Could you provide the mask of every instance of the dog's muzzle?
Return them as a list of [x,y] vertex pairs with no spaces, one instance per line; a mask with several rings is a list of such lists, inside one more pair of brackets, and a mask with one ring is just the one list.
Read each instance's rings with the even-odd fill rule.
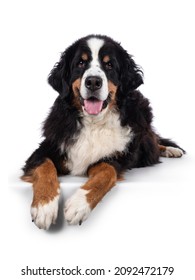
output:
[[90,68],[86,70],[81,80],[80,94],[83,107],[83,109],[87,114],[92,115],[98,115],[102,110],[106,108],[108,103],[107,104],[109,94],[108,89],[108,85],[107,78],[104,72],[100,67],[96,66],[91,66]]
[[85,85],[87,93],[87,99],[84,100],[84,108],[87,113],[91,115],[96,115],[100,113],[103,107],[103,100],[101,100],[101,90],[103,82],[101,77],[97,76],[87,76],[85,80]]

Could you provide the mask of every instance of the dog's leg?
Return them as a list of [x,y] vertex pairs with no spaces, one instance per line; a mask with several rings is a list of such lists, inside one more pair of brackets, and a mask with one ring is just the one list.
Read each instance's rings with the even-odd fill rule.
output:
[[160,155],[160,156],[165,157],[172,157],[176,158],[181,157],[184,153],[180,148],[176,147],[169,146],[159,145]]
[[69,224],[80,224],[87,219],[89,215],[92,210],[104,196],[115,184],[117,180],[117,175],[116,171],[114,167],[106,163],[100,163],[90,168],[88,172],[89,178],[85,185],[75,192],[75,194],[66,202],[65,207],[65,217]]
[[[31,211],[32,219],[37,226],[41,229],[48,229],[53,222],[54,224],[57,217],[58,211],[58,203],[60,190],[57,175],[56,169],[53,163],[50,159],[46,159],[43,163],[34,169],[31,176],[31,180],[33,184],[33,199],[31,207]],[[24,178],[25,181],[25,175]]]

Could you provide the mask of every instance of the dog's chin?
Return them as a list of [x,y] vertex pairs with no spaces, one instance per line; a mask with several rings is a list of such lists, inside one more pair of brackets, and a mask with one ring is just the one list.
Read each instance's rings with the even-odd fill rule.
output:
[[100,115],[107,107],[109,102],[109,97],[105,100],[101,100],[95,97],[91,97],[87,99],[84,99],[82,96],[81,99],[82,108],[85,114],[89,115],[96,116]]

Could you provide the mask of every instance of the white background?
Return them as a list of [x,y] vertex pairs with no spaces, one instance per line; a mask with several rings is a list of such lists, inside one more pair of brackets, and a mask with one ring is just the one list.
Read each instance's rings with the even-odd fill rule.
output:
[[[195,49],[194,30],[195,22],[193,1],[150,0],[122,1],[57,1],[1,1],[1,45],[1,134],[3,161],[3,175],[8,165],[8,184],[1,186],[1,254],[3,261],[0,272],[0,279],[73,279],[75,277],[33,276],[21,276],[21,269],[27,266],[35,268],[44,266],[48,268],[74,268],[77,264],[81,268],[102,268],[113,271],[102,277],[89,276],[88,279],[131,279],[131,276],[113,276],[115,266],[172,266],[176,269],[172,276],[134,276],[133,279],[170,279],[174,280],[195,279],[195,268],[194,264],[195,240],[194,219],[195,209],[194,198],[195,192],[194,167],[195,163],[194,140],[194,98],[195,90],[194,81]],[[39,229],[31,222],[30,207],[32,196],[30,184],[22,182],[17,178],[21,175],[20,169],[24,162],[41,140],[41,124],[58,94],[46,83],[47,77],[54,64],[59,58],[61,52],[77,39],[90,33],[105,34],[122,43],[122,46],[135,56],[136,62],[142,66],[145,73],[145,84],[140,89],[150,100],[154,110],[154,125],[163,136],[173,138],[188,152],[182,159],[163,159],[163,163],[149,168],[133,170],[126,175],[126,181],[119,183],[102,201],[82,226],[69,226],[63,221],[62,208],[63,201],[75,191],[86,179],[69,177],[61,178],[63,195],[57,227],[47,232]],[[74,279],[85,279],[86,277],[79,276]]]

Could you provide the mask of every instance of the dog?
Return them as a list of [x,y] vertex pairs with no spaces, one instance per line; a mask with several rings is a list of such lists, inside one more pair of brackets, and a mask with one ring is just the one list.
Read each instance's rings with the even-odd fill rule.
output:
[[159,163],[160,156],[178,158],[186,152],[172,141],[161,137],[155,132],[151,124],[153,116],[149,100],[143,96],[137,88],[143,83],[143,72],[124,48],[120,44],[109,37],[101,35],[89,35],[76,41],[62,53],[59,62],[55,64],[48,77],[48,82],[59,94],[48,116],[43,125],[43,135],[44,139],[40,145],[27,160],[23,168],[24,173],[22,177],[24,181],[31,182],[33,186],[33,199],[31,207],[31,216],[36,226],[42,229],[48,229],[56,220],[58,213],[58,206],[60,190],[58,175],[85,175],[89,177],[86,183],[80,188],[66,201],[64,211],[65,218],[69,224],[80,224],[87,219],[90,213],[102,199],[113,187],[127,169],[149,166]]

